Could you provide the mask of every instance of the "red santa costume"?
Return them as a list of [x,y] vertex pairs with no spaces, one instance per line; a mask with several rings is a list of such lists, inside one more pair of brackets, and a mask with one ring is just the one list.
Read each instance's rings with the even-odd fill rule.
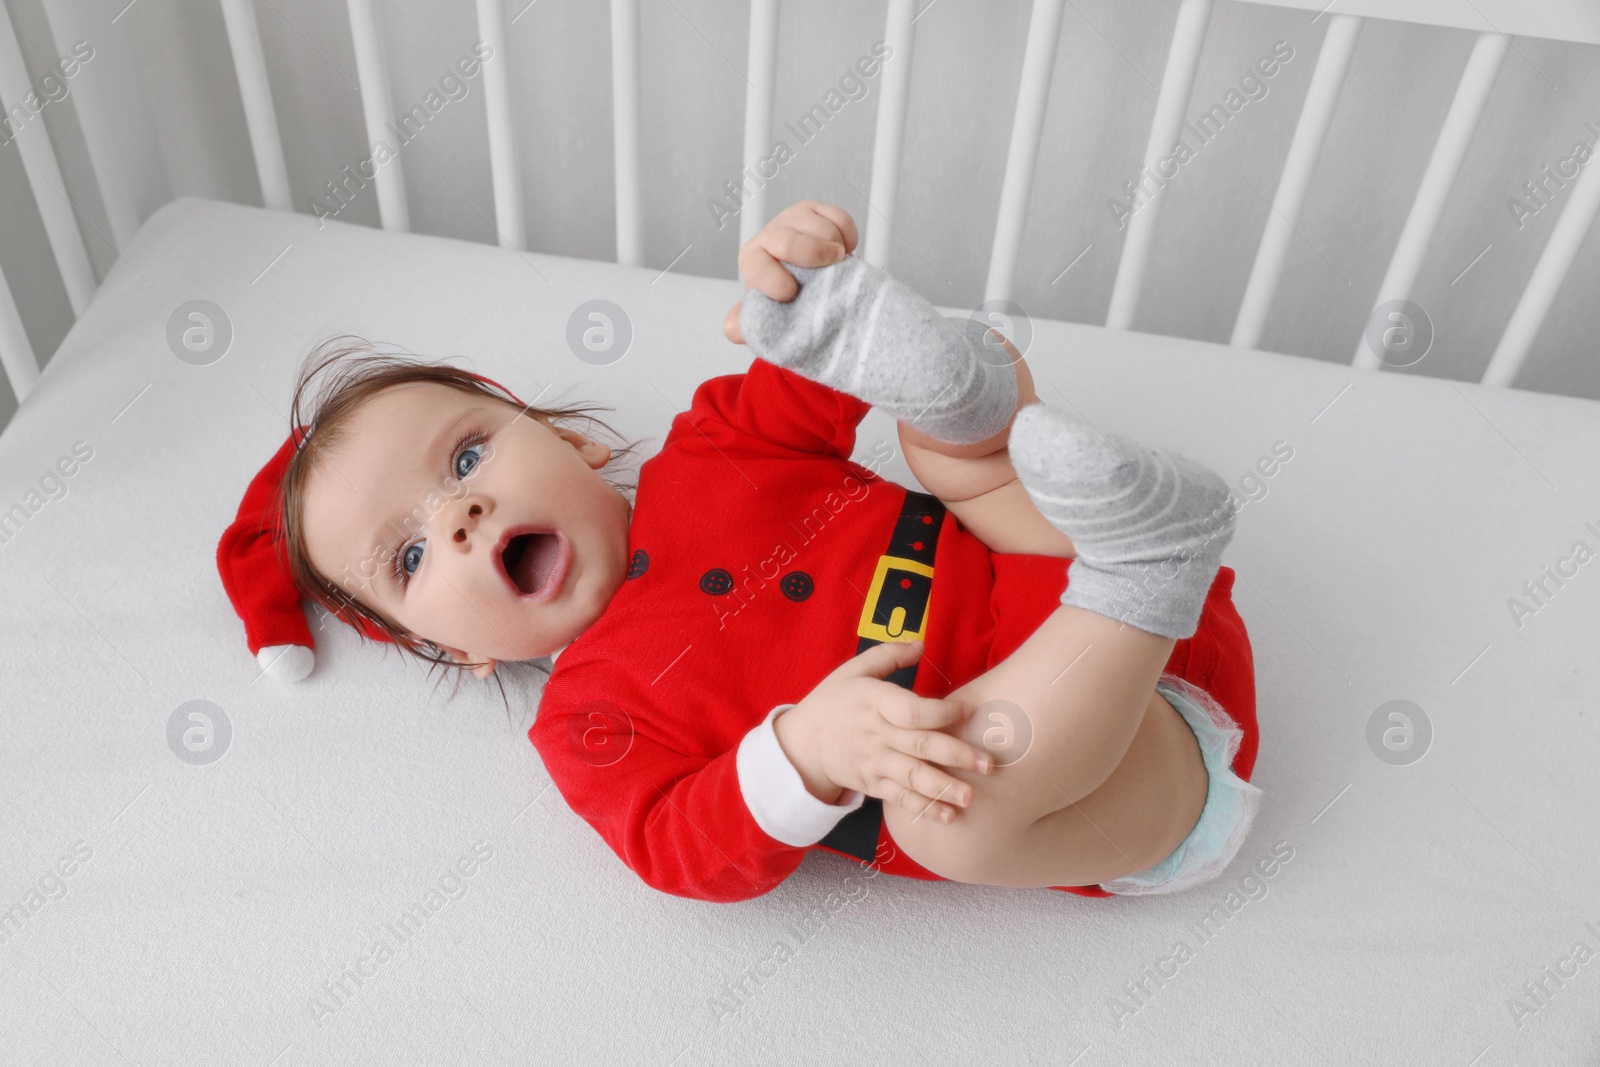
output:
[[[758,358],[746,373],[716,377],[699,385],[688,411],[675,417],[660,452],[641,465],[630,529],[631,566],[603,616],[559,652],[529,736],[565,801],[646,884],[677,896],[729,903],[766,894],[789,875],[813,847],[871,864],[884,873],[943,881],[894,847],[878,800],[849,790],[832,806],[812,797],[778,744],[772,721],[841,664],[878,641],[923,639],[921,662],[888,677],[924,696],[943,697],[1010,655],[1059,605],[1071,561],[1055,557],[991,552],[933,497],[885,480],[850,458],[867,403]],[[1244,625],[1230,599],[1234,571],[1223,565],[1212,583],[1194,635],[1177,642],[1165,669],[1208,693],[1243,730],[1231,769],[1248,783],[1258,747],[1252,654]],[[1111,896],[1100,886],[1050,887],[1087,896]]]

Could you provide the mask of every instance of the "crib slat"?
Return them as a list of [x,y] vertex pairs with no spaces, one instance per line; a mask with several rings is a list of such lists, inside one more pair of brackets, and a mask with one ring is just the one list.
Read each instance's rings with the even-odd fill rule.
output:
[[[1371,307],[1375,309],[1387,301],[1409,298],[1424,255],[1507,48],[1508,39],[1495,32],[1480,33],[1467,62],[1385,276]],[[1378,370],[1383,364],[1364,338],[1365,322],[1356,344],[1353,367]]]
[[767,220],[765,178],[757,169],[772,145],[772,118],[775,94],[778,0],[750,0],[747,65],[749,85],[746,100],[743,149],[744,170],[739,181],[746,191],[739,210],[740,247],[756,234]]
[[912,25],[915,0],[889,0],[884,38],[888,57],[880,68],[882,79],[875,131],[869,201],[863,211],[866,222],[859,253],[866,261],[880,268],[886,268],[892,229],[908,99],[914,30]]
[[[369,146],[382,140],[401,152],[397,134],[390,128],[395,118],[386,63],[380,41],[372,0],[347,0],[368,142]],[[374,179],[382,229],[409,233],[410,223],[402,168],[403,158],[391,158],[383,163],[373,160],[376,172]]]
[[[168,177],[157,153],[155,131],[140,91],[129,83],[136,69],[131,52],[108,45],[106,23],[90,14],[87,5],[50,0],[42,5],[58,55],[67,56],[80,41],[95,49],[93,61],[84,64],[72,82],[71,98],[110,231],[109,237],[120,250],[132,238],[141,221],[133,193],[134,184],[149,179],[164,186]],[[169,191],[163,187],[158,193],[165,200]],[[126,24],[111,29],[129,29]]]
[[1061,27],[1062,0],[1034,0],[1027,36],[1017,100],[985,291],[985,301],[1011,298],[1027,207],[1043,126],[1045,111]]
[[281,140],[274,109],[255,11],[249,0],[221,0],[221,5],[264,203],[271,210],[292,211],[290,187]]
[[[96,283],[85,245],[71,205],[65,199],[66,186],[42,114],[14,128],[17,148],[75,318],[83,312],[91,299]],[[15,31],[7,9],[0,2],[0,106],[10,115],[32,91]],[[6,349],[13,349],[15,341],[7,341]],[[26,355],[32,362],[31,348]],[[13,374],[13,391],[17,383]]]
[[500,246],[522,251],[527,249],[526,227],[522,196],[520,156],[513,117],[509,85],[510,62],[503,0],[476,0],[479,37],[489,46],[491,59],[480,64],[484,84],[491,172],[495,203],[495,225]]
[[[1142,166],[1153,175],[1160,159],[1169,154],[1177,141],[1187,107],[1213,0],[1183,0],[1179,10]],[[1158,213],[1163,200],[1160,189],[1127,220],[1127,231],[1105,325],[1120,329],[1130,329],[1141,289]]]
[[1293,139],[1290,146],[1229,344],[1252,349],[1258,346],[1263,325],[1271,305],[1303,201],[1315,168],[1363,22],[1359,16],[1335,15],[1328,26]]
[[1600,160],[1591,159],[1582,169],[1544,249],[1482,379],[1482,384],[1509,387],[1516,376],[1573,261],[1600,208]]
[[24,325],[3,271],[0,271],[0,360],[18,404],[26,399],[39,378],[39,367],[36,356],[25,331]]
[[631,266],[643,266],[640,162],[640,79],[639,0],[611,0],[613,99],[617,252],[617,264]]

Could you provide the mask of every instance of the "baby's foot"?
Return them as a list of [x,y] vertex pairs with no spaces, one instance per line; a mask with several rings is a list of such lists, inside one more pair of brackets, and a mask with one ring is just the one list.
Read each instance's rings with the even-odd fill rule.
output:
[[1184,638],[1195,633],[1201,608],[1235,528],[1227,484],[1207,466],[1173,452],[1149,449],[1119,435],[1106,435],[1040,402],[1020,408],[1011,430],[1009,450],[1020,481],[1042,514],[1073,541],[1078,553],[1070,566],[1062,603],[1083,608],[1165,637]]
[[739,321],[745,341],[757,356],[876,406],[938,440],[965,445],[984,440],[1002,431],[1016,409],[1017,383],[1009,352],[994,342],[985,343],[986,328],[974,319],[947,320],[928,301],[854,254],[825,268],[807,268],[783,264],[802,287],[793,302],[777,302],[754,288],[744,295]]

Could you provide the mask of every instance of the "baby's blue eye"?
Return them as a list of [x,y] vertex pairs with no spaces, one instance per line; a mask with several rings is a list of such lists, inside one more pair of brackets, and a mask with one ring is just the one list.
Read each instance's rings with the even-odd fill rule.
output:
[[[478,444],[462,450],[458,455],[456,463],[456,477],[465,478],[476,466],[481,459],[483,444]],[[461,470],[461,459],[475,452],[481,454],[473,457],[471,462],[465,470]]]
[[421,564],[422,548],[426,541],[420,541],[407,548],[402,557],[400,564],[406,576],[412,575]]

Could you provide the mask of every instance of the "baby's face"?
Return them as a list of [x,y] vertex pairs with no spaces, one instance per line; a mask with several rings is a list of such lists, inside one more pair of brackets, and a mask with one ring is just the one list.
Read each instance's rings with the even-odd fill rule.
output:
[[430,382],[413,382],[390,387],[370,396],[352,418],[349,436],[308,479],[303,517],[310,563],[337,586],[462,661],[536,658],[572,641],[599,617],[626,576],[631,505],[597,473],[610,458],[610,448],[505,403]]

